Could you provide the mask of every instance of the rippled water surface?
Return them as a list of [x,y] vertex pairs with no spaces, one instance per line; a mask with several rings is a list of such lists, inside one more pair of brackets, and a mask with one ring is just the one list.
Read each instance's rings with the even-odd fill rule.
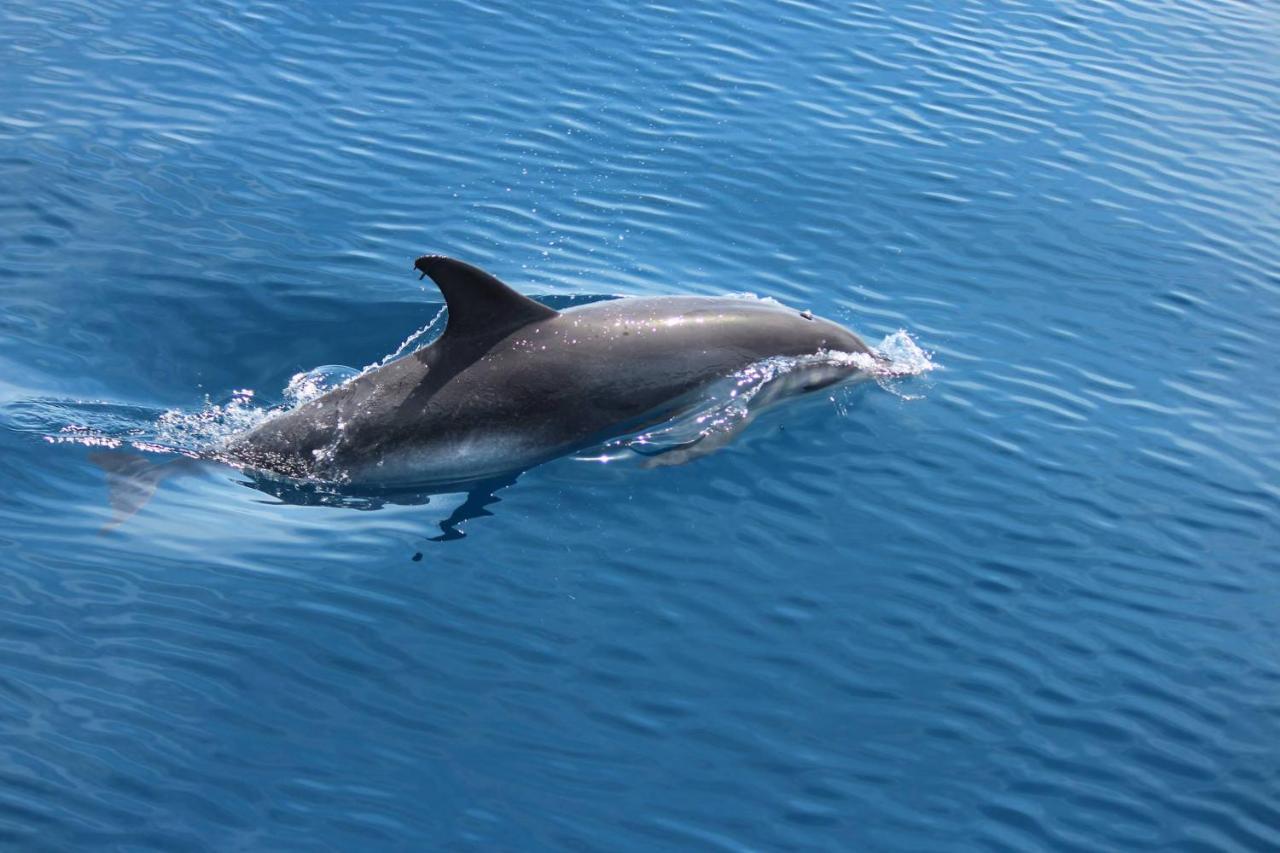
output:
[[[1280,846],[1280,144],[1280,14],[1273,3],[1072,2],[611,4],[10,2],[0,8],[0,844],[9,849],[250,850],[1273,850]],[[429,336],[441,299],[408,269],[424,250],[461,256],[562,307],[609,294],[753,293],[833,318],[935,370],[810,396],[769,411],[726,448],[686,464],[656,467],[563,457],[483,495],[356,501],[314,490],[270,488],[229,467],[195,467],[163,481],[140,512],[112,529],[102,444],[172,450],[210,439]]]

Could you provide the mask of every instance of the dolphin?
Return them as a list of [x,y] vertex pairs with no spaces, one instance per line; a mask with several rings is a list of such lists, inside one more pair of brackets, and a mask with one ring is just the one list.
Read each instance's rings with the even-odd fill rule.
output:
[[413,267],[440,287],[449,317],[441,337],[415,353],[367,371],[302,406],[276,414],[206,452],[157,465],[132,452],[116,450],[89,455],[106,473],[112,515],[102,532],[116,528],[143,507],[163,480],[196,473],[204,462],[228,463],[249,475],[247,485],[290,503],[375,507],[388,503],[427,503],[441,494],[463,494],[465,499],[441,525],[441,539],[460,538],[459,523],[483,515],[522,471],[554,458],[643,430],[699,408],[719,383],[777,358],[789,360],[785,370],[748,377],[754,393],[731,425],[658,452],[647,460],[650,465],[680,464],[726,444],[764,407],[786,397],[823,388],[872,368],[880,374],[893,367],[851,331],[835,323],[772,301],[735,297],[622,297],[559,311],[522,295],[487,272],[453,258],[424,254]]
[[[447,306],[447,326],[438,340],[411,355],[370,370],[306,404],[274,416],[228,441],[218,455],[232,464],[284,476],[382,488],[476,481],[498,477],[664,422],[694,407],[713,384],[766,359],[840,353],[880,360],[857,335],[838,324],[774,302],[742,298],[686,296],[617,298],[558,311],[527,297],[475,266],[442,255],[423,255],[413,267],[439,287]],[[760,402],[825,387],[866,368],[866,359],[817,359],[786,373]]]

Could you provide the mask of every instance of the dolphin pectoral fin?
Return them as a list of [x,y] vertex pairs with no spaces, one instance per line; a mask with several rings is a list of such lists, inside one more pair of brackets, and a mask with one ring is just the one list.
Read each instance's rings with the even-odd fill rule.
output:
[[163,463],[154,463],[142,455],[125,451],[97,451],[89,454],[88,459],[105,472],[108,488],[108,502],[113,514],[98,532],[105,534],[122,524],[140,510],[153,496],[161,481],[190,472],[198,465],[198,460],[183,456]]
[[642,465],[646,468],[668,467],[685,464],[709,455],[731,443],[756,418],[753,411],[729,426],[722,427],[693,441],[648,457]]
[[448,318],[445,337],[503,336],[527,324],[556,317],[558,312],[519,293],[495,277],[478,268],[452,258],[438,255],[425,255],[415,260],[414,267],[425,276],[430,276],[440,289],[448,308]]

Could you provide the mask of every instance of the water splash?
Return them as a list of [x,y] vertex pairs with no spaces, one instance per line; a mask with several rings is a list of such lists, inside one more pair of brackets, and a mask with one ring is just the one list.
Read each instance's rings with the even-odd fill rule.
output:
[[[882,388],[905,400],[922,399],[922,394],[911,394],[904,391],[904,379],[922,375],[938,369],[939,365],[933,360],[931,353],[921,348],[908,331],[901,329],[884,338],[873,350],[884,360],[881,370],[873,375]],[[843,401],[836,401],[843,414]]]
[[286,408],[295,408],[320,397],[358,376],[363,372],[343,365],[326,365],[293,375],[283,392]]
[[[258,405],[253,389],[235,390],[229,399],[216,403],[207,398],[204,407],[196,411],[170,409],[163,412],[155,419],[153,443],[164,449],[189,455],[200,455],[218,446],[229,437],[252,428],[263,421],[275,410],[271,407]],[[153,449],[139,446],[137,440],[129,442],[137,449]]]
[[722,298],[735,299],[756,302],[774,307],[787,308],[788,306],[774,297],[769,295],[762,296],[752,291],[737,291],[724,294]]
[[363,368],[357,374],[365,373],[382,366],[403,356],[418,350],[434,341],[443,331],[443,322],[447,316],[447,306],[442,305],[430,321],[412,333],[398,346],[389,354]]
[[45,441],[112,449],[127,447],[148,452],[200,456],[214,452],[230,438],[255,427],[270,416],[299,407],[369,371],[428,345],[438,334],[447,311],[442,307],[428,323],[416,330],[387,355],[360,370],[344,365],[324,365],[293,375],[282,391],[280,403],[262,403],[253,389],[236,389],[223,399],[206,398],[201,409],[162,409],[124,405],[109,401],[36,399],[12,407],[5,418],[15,430],[40,434]]
[[40,399],[29,400],[11,407],[4,413],[6,424],[17,431],[36,434],[48,443],[71,444],[110,449],[129,448],[149,452],[201,456],[219,445],[230,436],[251,428],[279,409],[257,404],[253,390],[241,388],[219,402],[208,398],[199,410],[165,409],[126,405],[109,401]]
[[932,360],[932,354],[920,347],[908,331],[901,329],[884,338],[874,349],[876,353],[888,361],[893,374],[899,376],[913,376],[932,371],[939,366]]

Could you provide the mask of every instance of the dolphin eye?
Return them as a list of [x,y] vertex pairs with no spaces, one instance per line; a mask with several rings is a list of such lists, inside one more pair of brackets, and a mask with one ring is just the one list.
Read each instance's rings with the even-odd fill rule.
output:
[[814,314],[810,309],[806,309],[800,312],[799,312],[801,317],[807,320],[812,321],[814,318]]

